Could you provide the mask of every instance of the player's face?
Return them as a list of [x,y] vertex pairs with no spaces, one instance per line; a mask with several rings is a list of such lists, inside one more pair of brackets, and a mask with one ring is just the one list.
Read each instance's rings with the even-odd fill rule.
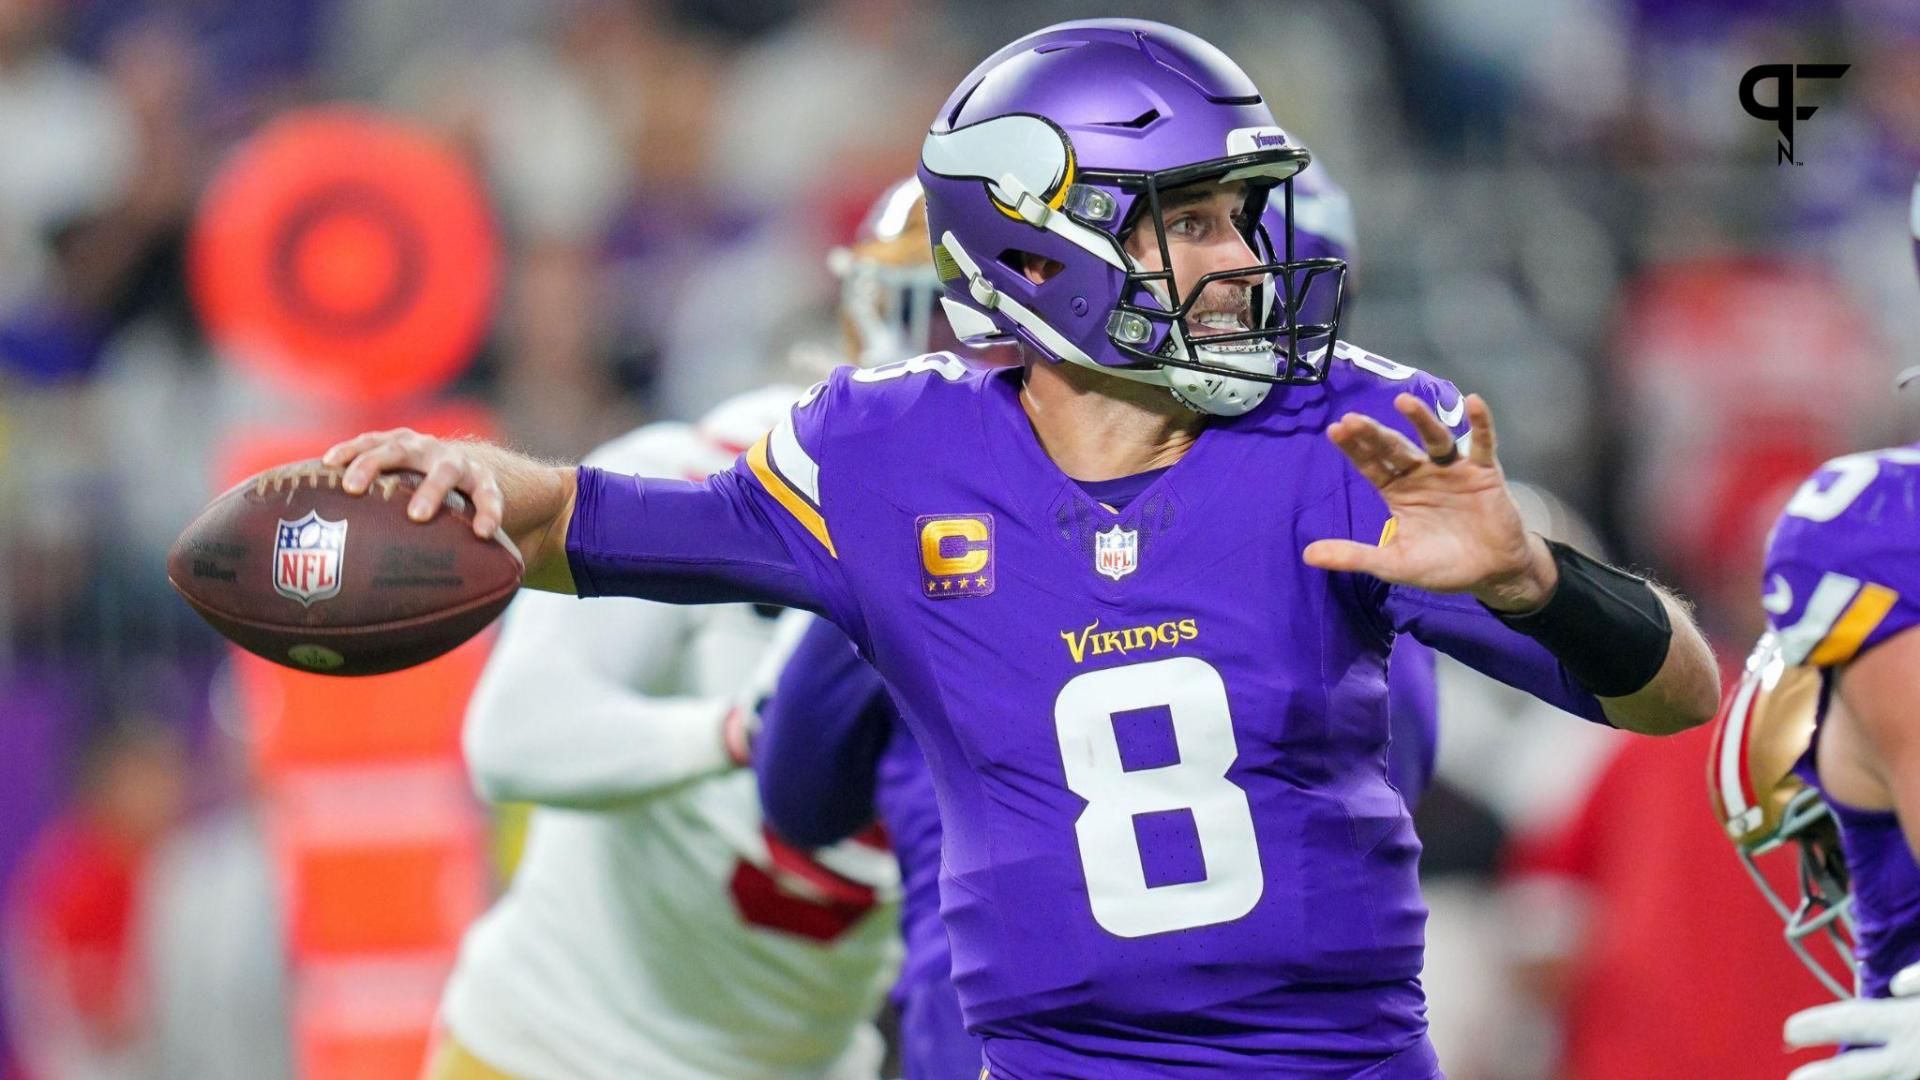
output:
[[[1261,262],[1243,238],[1248,188],[1244,182],[1227,184],[1207,181],[1169,190],[1161,199],[1162,226],[1175,283],[1183,301],[1191,284],[1206,275],[1245,268]],[[1243,330],[1251,328],[1251,288],[1258,283],[1257,275],[1211,281],[1189,317],[1196,326],[1212,330]],[[1147,270],[1166,269],[1158,239],[1149,220],[1144,219],[1124,239],[1128,252]]]

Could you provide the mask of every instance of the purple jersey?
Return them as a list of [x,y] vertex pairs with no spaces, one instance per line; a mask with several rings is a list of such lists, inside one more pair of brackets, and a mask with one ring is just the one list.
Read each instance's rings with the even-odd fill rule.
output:
[[[1787,662],[1834,670],[1920,623],[1920,443],[1906,447],[1846,456],[1827,463],[1795,494],[1775,528],[1767,554],[1765,606]],[[1851,883],[1863,993],[1885,997],[1893,974],[1920,960],[1920,872],[1894,813],[1847,807],[1822,791],[1838,822]],[[1810,785],[1820,787],[1813,759],[1818,747],[1817,731],[1813,748],[1795,769]]]
[[[755,765],[767,820],[788,840],[806,847],[826,846],[851,836],[877,815],[885,824],[900,866],[903,885],[902,918],[905,957],[893,997],[898,1010],[905,1078],[964,1076],[980,1061],[979,1044],[964,1031],[951,978],[947,936],[939,916],[938,876],[940,833],[931,774],[879,677],[838,629],[822,620],[810,628],[782,673],[773,697],[762,707],[763,728],[755,746]],[[1392,647],[1388,680],[1391,736],[1388,777],[1412,808],[1433,777],[1437,730],[1434,652],[1415,639],[1400,635]]]
[[1400,791],[1409,808],[1416,806],[1432,780],[1436,764],[1438,730],[1437,658],[1432,649],[1411,636],[1397,636],[1391,650],[1388,676],[1390,740],[1387,768],[1390,782]]
[[762,709],[762,728],[753,752],[767,821],[790,840],[805,846],[823,846],[846,838],[877,816],[884,824],[900,866],[903,887],[902,922],[905,957],[893,998],[899,1014],[902,1061],[907,1080],[937,1077],[972,1077],[981,1065],[981,1046],[964,1029],[951,977],[947,934],[940,920],[938,884],[941,836],[932,779],[921,751],[874,670],[858,658],[846,635],[822,620],[807,631],[782,673],[773,695]]
[[1435,1071],[1419,980],[1425,911],[1417,890],[1418,847],[1402,800],[1387,780],[1387,655],[1396,631],[1407,631],[1479,669],[1593,720],[1601,708],[1541,646],[1503,626],[1470,598],[1429,594],[1306,566],[1299,552],[1315,538],[1380,539],[1387,523],[1386,504],[1322,433],[1342,413],[1357,410],[1409,431],[1390,402],[1400,390],[1420,395],[1457,423],[1461,397],[1448,383],[1342,345],[1326,384],[1288,388],[1245,416],[1214,420],[1182,459],[1116,514],[1089,497],[1045,455],[1019,403],[1019,370],[975,371],[941,353],[880,369],[835,372],[732,470],[697,486],[582,471],[568,554],[581,593],[775,601],[820,610],[847,632],[902,703],[932,772],[943,829],[942,905],[962,1007],[997,1076],[1088,1075],[1095,1058],[1105,1076],[1248,1075],[1430,1077]]

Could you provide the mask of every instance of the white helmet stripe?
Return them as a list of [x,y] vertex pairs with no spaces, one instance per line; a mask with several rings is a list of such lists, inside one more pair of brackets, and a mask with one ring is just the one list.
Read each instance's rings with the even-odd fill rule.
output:
[[1732,832],[1738,828],[1734,823],[1739,821],[1751,806],[1744,793],[1745,756],[1754,703],[1763,680],[1757,671],[1744,676],[1731,704],[1726,721],[1719,733],[1717,768],[1719,792],[1727,828]]

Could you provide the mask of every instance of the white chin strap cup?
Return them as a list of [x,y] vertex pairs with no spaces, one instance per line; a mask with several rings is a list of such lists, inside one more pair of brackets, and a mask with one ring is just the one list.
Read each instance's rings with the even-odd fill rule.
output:
[[[1180,367],[1166,366],[1167,385],[1177,399],[1190,408],[1212,415],[1225,416],[1243,415],[1260,405],[1271,391],[1272,384],[1263,381],[1210,374]],[[1200,358],[1208,363],[1268,373],[1272,370],[1273,352],[1223,354],[1200,348]]]

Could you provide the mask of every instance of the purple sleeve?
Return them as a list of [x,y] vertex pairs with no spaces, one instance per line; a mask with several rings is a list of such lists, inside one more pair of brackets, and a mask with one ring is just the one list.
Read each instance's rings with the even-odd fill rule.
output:
[[1595,722],[1608,723],[1598,699],[1578,684],[1550,651],[1537,642],[1505,626],[1470,596],[1437,594],[1396,586],[1386,591],[1385,610],[1395,628],[1495,679],[1527,692],[1556,707]]
[[629,596],[680,604],[751,602],[803,608],[837,617],[849,609],[824,556],[806,550],[811,539],[792,536],[784,514],[740,462],[700,483],[633,476],[582,466],[567,541],[568,560],[579,596]]
[[762,728],[754,748],[754,764],[766,819],[781,836],[798,846],[814,848],[832,844],[856,833],[875,818],[874,794],[879,760],[891,737],[894,723],[891,702],[877,673],[858,657],[848,637],[829,622],[815,621],[786,663],[772,697],[761,709]]
[[1417,804],[1431,782],[1435,767],[1438,735],[1436,659],[1435,652],[1411,636],[1397,636],[1392,648],[1388,673],[1389,711],[1391,737],[1388,760],[1389,778],[1411,807]]

